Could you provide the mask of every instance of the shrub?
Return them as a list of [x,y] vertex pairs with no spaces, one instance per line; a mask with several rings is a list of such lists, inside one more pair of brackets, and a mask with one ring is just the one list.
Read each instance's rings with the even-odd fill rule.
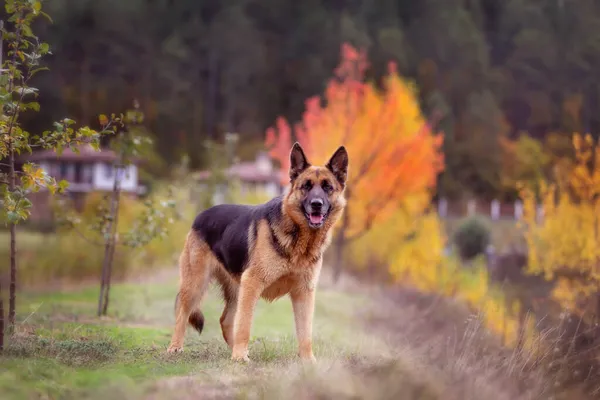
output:
[[484,253],[486,248],[490,242],[491,231],[485,222],[479,217],[469,217],[461,222],[455,233],[453,238],[460,257],[466,260],[470,260],[479,255]]

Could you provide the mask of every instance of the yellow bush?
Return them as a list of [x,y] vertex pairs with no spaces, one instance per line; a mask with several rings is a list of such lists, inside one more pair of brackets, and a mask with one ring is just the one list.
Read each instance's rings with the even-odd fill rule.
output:
[[[475,259],[470,267],[463,266],[458,258],[444,256],[443,251],[447,240],[443,232],[442,223],[434,212],[418,215],[405,209],[395,213],[383,223],[379,224],[364,236],[352,244],[347,255],[355,267],[364,268],[373,261],[389,266],[389,273],[395,281],[412,286],[423,292],[455,298],[465,303],[480,315],[486,327],[491,331],[502,337],[505,344],[511,346],[519,341],[519,307],[517,303],[509,304],[501,291],[490,285],[487,269],[481,257]],[[525,345],[532,342],[535,332],[533,325],[529,323],[524,329]]]
[[[524,219],[525,237],[529,248],[528,261],[528,273],[544,275],[547,280],[558,279],[552,295],[563,307],[583,313],[592,295],[600,291],[600,198],[600,145],[594,142],[590,135],[582,136],[576,133],[573,138],[573,147],[575,151],[575,163],[561,163],[557,171],[557,182],[552,184],[541,182],[541,201],[544,211],[543,219],[539,221],[536,217],[537,199],[530,187],[521,187],[521,195],[524,205]],[[600,310],[594,309],[594,313],[598,314]]]
[[440,268],[445,240],[439,220],[434,212],[422,216],[413,221],[398,221],[403,230],[397,238],[406,238],[397,242],[395,248],[392,252],[393,256],[390,265],[390,272],[396,280],[408,280],[418,288],[426,291],[438,289],[444,280],[445,271]]

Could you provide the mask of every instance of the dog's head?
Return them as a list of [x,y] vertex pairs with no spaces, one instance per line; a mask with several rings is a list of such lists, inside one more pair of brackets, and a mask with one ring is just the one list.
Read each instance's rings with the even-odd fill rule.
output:
[[339,216],[345,205],[345,200],[343,195],[346,183],[348,170],[348,155],[345,147],[341,146],[336,150],[325,166],[312,166],[308,161],[301,146],[296,142],[292,148],[290,155],[290,168],[289,172],[291,183],[291,188],[287,200],[298,220],[303,218],[311,229],[319,229],[325,226],[330,227]]

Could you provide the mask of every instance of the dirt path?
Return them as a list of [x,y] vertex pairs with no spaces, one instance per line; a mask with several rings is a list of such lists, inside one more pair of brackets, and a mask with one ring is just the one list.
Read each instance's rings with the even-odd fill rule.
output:
[[476,400],[548,399],[547,386],[542,376],[524,372],[514,353],[502,348],[485,330],[478,319],[462,306],[448,300],[425,295],[406,289],[383,289],[362,284],[347,276],[333,287],[329,275],[324,272],[321,287],[366,295],[372,300],[356,311],[356,317],[365,334],[371,341],[352,357],[320,360],[315,369],[308,372],[296,363],[277,364],[266,367],[249,366],[237,367],[210,376],[166,378],[155,383],[145,398],[149,400],[163,398],[165,393],[170,393],[169,398],[195,399],[200,398],[221,399],[233,397],[235,393],[243,393],[249,398],[287,398],[310,399],[320,398],[395,399],[415,400],[420,399]]

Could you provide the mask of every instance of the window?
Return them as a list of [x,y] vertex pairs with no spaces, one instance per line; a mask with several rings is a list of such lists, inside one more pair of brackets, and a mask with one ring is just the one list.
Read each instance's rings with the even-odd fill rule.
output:
[[62,179],[63,179],[67,178],[69,170],[69,166],[68,164],[64,162],[60,162],[59,165],[59,178]]
[[116,179],[118,179],[121,181],[123,181],[125,178],[126,180],[126,170],[123,168],[118,168],[116,171]]
[[104,163],[104,171],[105,177],[109,179],[113,177],[113,165],[109,163]]
[[82,177],[84,183],[91,184],[93,181],[93,174],[92,165],[90,164],[84,164],[83,168]]
[[76,162],[74,165],[74,182],[79,183],[83,182],[84,178],[83,177],[83,164],[80,162]]

